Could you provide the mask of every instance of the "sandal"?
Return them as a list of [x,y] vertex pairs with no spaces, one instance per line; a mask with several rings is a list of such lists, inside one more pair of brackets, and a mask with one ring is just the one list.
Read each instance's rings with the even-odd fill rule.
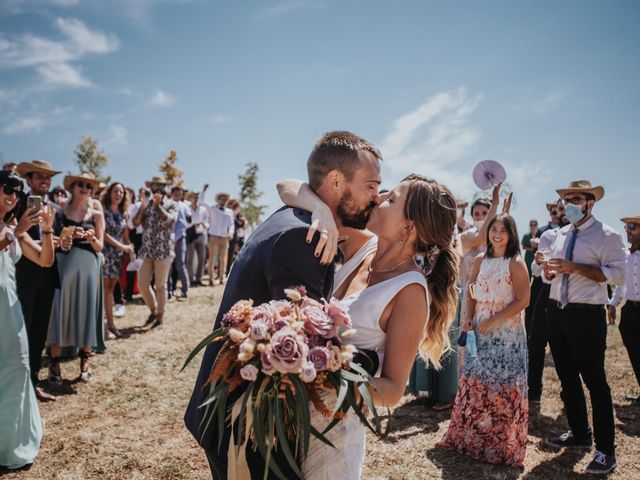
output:
[[59,385],[62,384],[62,381],[60,365],[60,357],[51,357],[50,360],[48,380],[50,383]]
[[[88,359],[92,356],[90,352],[82,351],[79,353],[80,361],[80,380],[84,382],[88,382],[92,375],[90,369]],[[83,368],[83,363],[84,365],[85,368]]]

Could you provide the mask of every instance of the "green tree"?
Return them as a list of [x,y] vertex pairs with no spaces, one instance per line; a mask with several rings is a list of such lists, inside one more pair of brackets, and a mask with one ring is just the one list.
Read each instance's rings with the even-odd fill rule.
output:
[[171,186],[177,186],[182,188],[184,184],[184,181],[182,177],[183,173],[182,170],[178,169],[175,165],[178,160],[178,158],[176,150],[171,150],[160,165],[160,170],[165,178]]
[[259,168],[256,163],[247,163],[245,173],[238,176],[240,187],[239,201],[241,206],[242,211],[248,223],[252,227],[260,223],[262,215],[268,207],[267,205],[262,205],[258,203],[264,192],[257,190],[257,175]]
[[81,172],[87,172],[91,173],[100,181],[106,184],[111,181],[111,176],[103,176],[103,169],[108,165],[108,158],[104,151],[99,148],[97,140],[91,136],[84,135],[74,151],[75,157],[75,162]]

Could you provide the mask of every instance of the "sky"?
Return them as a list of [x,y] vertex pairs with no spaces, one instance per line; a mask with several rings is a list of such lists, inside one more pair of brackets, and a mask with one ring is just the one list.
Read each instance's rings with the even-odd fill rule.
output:
[[347,129],[368,139],[383,151],[383,186],[390,188],[410,172],[431,176],[448,186],[456,196],[470,200],[477,191],[470,173],[479,161],[492,158],[504,165],[517,202],[512,210],[522,236],[530,218],[548,221],[545,203],[556,199],[555,189],[581,178],[605,187],[606,195],[594,210],[595,216],[622,232],[620,217],[640,213],[640,2],[634,1],[374,1],[275,0],[271,1],[143,0],[0,0],[0,153],[3,161],[47,160],[60,170],[76,172],[72,153],[83,135],[93,135],[110,158],[105,173],[136,188],[156,174],[160,163],[171,149],[176,149],[187,187],[196,190],[208,182],[212,191],[238,192],[238,177],[248,161],[259,164],[259,187],[271,211],[280,206],[274,186],[280,178],[306,178],[306,159],[316,139],[326,131]]

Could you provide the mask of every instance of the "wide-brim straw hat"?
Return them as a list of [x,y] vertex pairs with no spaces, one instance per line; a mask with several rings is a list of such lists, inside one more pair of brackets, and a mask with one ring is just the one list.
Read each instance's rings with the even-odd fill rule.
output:
[[227,201],[226,206],[232,210],[237,208],[240,207],[239,201],[234,198],[229,198]]
[[78,175],[68,175],[64,177],[63,184],[66,191],[71,191],[74,183],[80,181],[90,183],[92,187],[93,192],[97,192],[101,184],[101,182],[95,178],[93,174],[89,172],[82,172]]
[[567,188],[557,189],[556,191],[561,198],[570,193],[587,193],[591,194],[595,197],[595,201],[601,200],[604,196],[605,191],[603,186],[592,186],[588,180],[576,180],[571,182]]
[[456,199],[456,207],[459,208],[463,209],[467,208],[468,204],[468,202],[464,200],[457,198]]
[[184,196],[186,201],[190,201],[194,199],[195,198],[196,200],[198,196],[198,192],[190,191],[186,191]]
[[561,199],[559,199],[554,202],[552,202],[546,203],[546,207],[548,211],[551,211],[551,209],[557,207],[557,205],[560,200]]
[[228,200],[231,198],[230,194],[229,194],[225,192],[220,192],[215,195],[215,201],[218,202],[221,197],[226,197],[227,201]]
[[625,223],[630,223],[639,224],[640,226],[640,214],[637,215],[623,218],[620,220]]
[[23,162],[18,165],[16,169],[17,173],[22,177],[26,177],[27,174],[35,172],[48,174],[54,176],[62,172],[54,170],[52,165],[48,162],[41,160],[33,160],[29,162]]
[[165,188],[168,184],[168,183],[166,179],[162,177],[154,176],[150,181],[146,181],[145,184],[147,188],[151,188],[151,185],[156,184],[161,184],[165,186]]

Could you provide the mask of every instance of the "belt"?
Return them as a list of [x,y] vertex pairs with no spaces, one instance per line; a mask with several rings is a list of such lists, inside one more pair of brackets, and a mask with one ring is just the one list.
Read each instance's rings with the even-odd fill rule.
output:
[[560,310],[567,309],[602,309],[604,305],[598,304],[574,303],[569,303],[564,307],[562,307],[560,302],[554,300],[550,300],[550,303]]

